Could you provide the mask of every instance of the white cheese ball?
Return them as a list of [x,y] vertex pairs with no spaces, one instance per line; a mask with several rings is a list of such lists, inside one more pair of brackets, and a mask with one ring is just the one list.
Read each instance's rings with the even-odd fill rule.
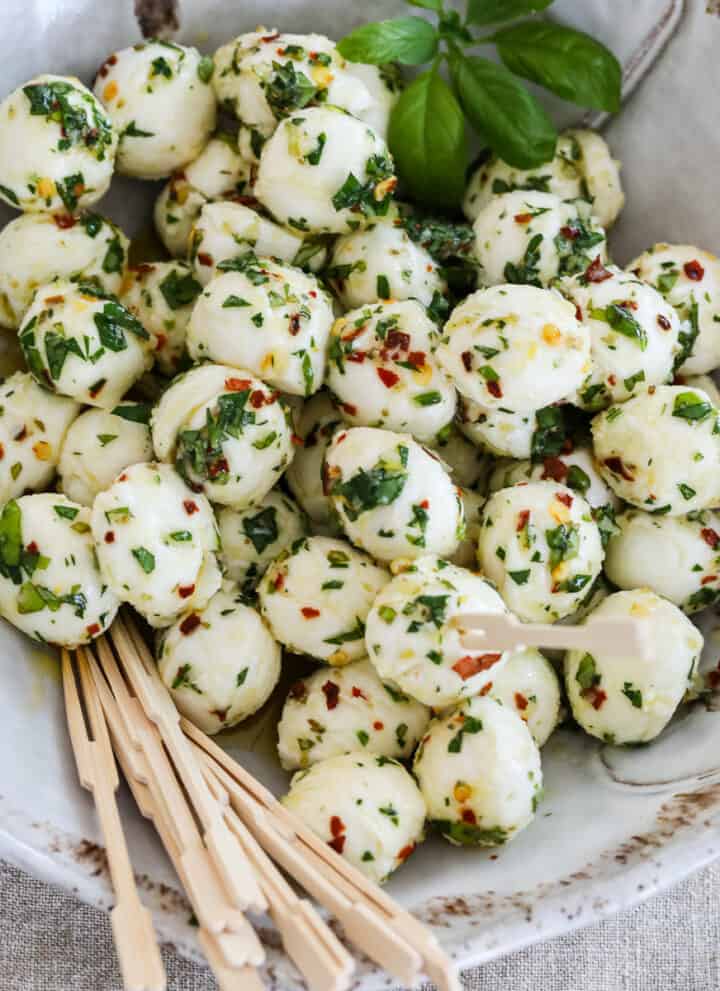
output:
[[720,322],[720,262],[715,255],[691,245],[674,245],[658,243],[626,266],[634,275],[655,287],[675,309],[681,322],[683,338],[687,344],[688,355],[679,369],[682,374],[693,375],[714,371],[720,364],[720,334],[717,327]]
[[621,163],[612,157],[610,149],[602,136],[589,129],[574,129],[565,133],[572,144],[572,155],[581,172],[584,185],[583,196],[591,201],[593,214],[605,229],[612,225],[624,206],[625,198],[620,177]]
[[549,481],[539,481],[502,489],[492,495],[485,504],[478,548],[478,560],[482,571],[497,587],[507,606],[522,620],[528,622],[553,622],[575,611],[602,569],[603,551],[600,533],[585,499],[565,486]]
[[249,251],[243,257],[240,270],[223,272],[211,281],[197,301],[188,326],[187,344],[190,355],[197,360],[210,360],[250,370],[272,386],[293,395],[310,396],[322,386],[325,373],[329,337],[334,317],[331,300],[315,278],[292,267],[267,259],[258,259]]
[[515,412],[526,412],[571,399],[590,370],[590,336],[576,318],[574,306],[553,290],[540,289],[533,286],[513,286],[505,285],[477,291],[468,297],[452,311],[436,353],[439,361],[464,396],[490,409],[509,409]]
[[40,287],[19,328],[19,341],[29,368],[37,380],[46,387],[81,402],[107,409],[115,407],[130,388],[152,364],[148,333],[135,317],[115,299],[89,286],[78,286],[68,281],[56,281]]
[[453,423],[441,431],[430,446],[446,465],[454,482],[465,489],[473,489],[480,493],[486,491],[488,478],[492,467],[492,459],[479,447],[469,441],[462,433],[457,425]]
[[500,845],[512,839],[531,822],[542,795],[542,775],[539,751],[527,726],[513,710],[491,697],[476,697],[465,701],[449,715],[432,723],[415,757],[413,771],[427,805],[429,822],[453,844],[491,846]]
[[273,489],[256,505],[239,511],[225,507],[217,515],[222,549],[221,556],[228,577],[239,583],[247,581],[253,582],[260,578],[270,564],[288,547],[306,534],[306,524],[302,512],[290,498],[279,491]]
[[606,267],[592,263],[586,272],[561,282],[557,288],[577,307],[577,315],[590,334],[591,369],[578,392],[579,404],[589,410],[598,410],[614,402],[622,402],[651,385],[660,385],[669,379],[682,348],[680,320],[674,310],[654,288],[615,266]]
[[324,493],[323,478],[323,467],[326,453],[334,432],[342,423],[342,417],[327,393],[323,391],[312,397],[303,407],[296,425],[296,432],[303,443],[297,449],[293,460],[285,476],[291,491],[300,506],[315,524],[326,526],[330,523],[333,511],[330,498]]
[[408,858],[423,838],[426,812],[425,802],[412,776],[402,765],[381,755],[374,756],[356,752],[323,760],[308,769],[296,773],[291,782],[289,792],[282,800],[283,804],[317,835],[374,882],[381,883]]
[[679,386],[654,386],[623,404],[598,414],[591,423],[596,461],[604,478],[620,498],[645,511],[679,515],[717,505],[720,497],[720,428],[718,424],[718,411],[703,392]]
[[595,258],[606,259],[605,232],[582,201],[564,201],[549,192],[517,191],[494,196],[480,212],[474,223],[476,256],[483,269],[483,277],[486,284],[522,283],[544,287],[558,276],[572,275],[585,270]]
[[60,458],[64,439],[70,426],[81,408],[71,399],[55,395],[38,385],[29,373],[20,371],[14,373],[0,385],[0,505],[26,492],[43,490],[50,485]]
[[380,66],[361,63],[345,62],[345,74],[365,86],[371,98],[370,105],[361,110],[357,108],[353,111],[354,115],[368,124],[386,140],[390,116],[399,97],[402,86],[402,78],[397,67],[391,64]]
[[549,480],[561,483],[583,497],[593,509],[610,504],[614,508],[619,505],[619,501],[600,473],[591,448],[584,446],[576,446],[568,453],[562,452],[538,462],[527,460],[506,460],[497,461],[489,480],[489,489],[491,493],[523,482]]
[[532,441],[536,426],[536,411],[519,412],[509,411],[505,408],[489,409],[471,401],[462,396],[458,396],[458,425],[463,434],[473,443],[492,454],[502,457],[518,458],[528,458],[532,450]]
[[0,612],[5,619],[35,640],[71,647],[97,637],[111,625],[119,606],[119,600],[98,569],[89,525],[90,511],[59,494],[45,493],[26,496],[6,503],[0,516],[0,526],[3,536],[0,552]]
[[393,163],[383,139],[367,125],[335,107],[303,109],[298,115],[283,120],[263,148],[254,189],[255,196],[280,223],[297,230],[312,233],[344,233],[365,226],[376,217],[387,214],[396,182]]
[[0,198],[10,205],[25,211],[72,212],[95,203],[107,191],[113,174],[118,138],[112,122],[94,96],[77,78],[42,74],[14,90],[0,103]]
[[185,613],[163,634],[158,651],[158,670],[178,709],[184,716],[206,733],[214,734],[237,725],[261,708],[270,696],[280,677],[282,652],[257,611],[244,603],[239,589],[229,581],[200,608]]
[[592,618],[630,618],[642,621],[650,644],[650,657],[646,659],[629,654],[619,655],[603,650],[600,645],[590,653],[578,650],[567,652],[565,660],[565,685],[574,718],[587,733],[613,744],[643,743],[654,739],[668,723],[692,683],[692,676],[703,648],[703,637],[689,619],[674,605],[647,589],[616,592],[605,599],[592,614]]
[[0,322],[10,328],[17,328],[30,305],[37,288],[56,279],[96,284],[108,293],[118,294],[121,288],[129,244],[128,239],[116,225],[94,213],[85,212],[78,217],[62,214],[30,213],[19,216],[5,226],[0,235]]
[[60,489],[73,501],[86,506],[92,506],[96,495],[110,486],[116,477],[128,466],[152,460],[153,454],[150,431],[147,422],[149,410],[138,405],[128,404],[117,406],[113,412],[97,409],[88,409],[74,421],[65,435],[58,467]]
[[368,616],[365,638],[369,657],[383,680],[390,680],[410,696],[435,708],[452,705],[480,692],[489,684],[506,659],[506,654],[490,646],[481,654],[469,655],[461,642],[461,630],[452,623],[460,614],[472,612],[503,613],[507,611],[501,598],[489,582],[479,576],[433,555],[418,559],[395,576],[378,595]]
[[453,564],[474,571],[477,567],[477,545],[482,524],[482,509],[486,500],[485,497],[469,489],[461,488],[460,493],[463,505],[465,520],[465,536],[450,559]]
[[348,537],[378,560],[391,561],[399,557],[418,557],[430,553],[448,556],[453,554],[464,534],[464,515],[461,499],[442,463],[408,435],[379,429],[359,427],[336,432],[326,455],[325,470],[325,486]]
[[561,703],[561,691],[558,677],[552,664],[540,651],[534,648],[510,650],[504,664],[494,674],[488,694],[518,715],[527,726],[537,746],[542,748],[560,721]]
[[369,660],[364,659],[329,672],[323,667],[293,685],[284,706],[281,720],[278,726],[278,752],[282,766],[287,770],[302,768],[348,752],[363,750],[369,753],[397,759],[409,759],[427,727],[431,710],[400,691],[396,686],[382,682]]
[[120,474],[111,486],[96,497],[92,510],[91,525],[100,568],[104,577],[118,598],[129,603],[154,627],[169,626],[183,610],[203,607],[220,586],[221,576],[216,556],[219,546],[218,535],[211,507],[204,496],[189,489],[170,465],[141,463],[129,467]]
[[117,168],[120,173],[138,178],[155,179],[164,177],[195,159],[206,144],[215,126],[216,116],[216,100],[210,81],[212,61],[202,57],[196,49],[165,41],[150,40],[118,51],[109,57],[100,69],[94,85],[95,94],[104,105],[119,135]]
[[295,653],[305,653],[334,666],[341,666],[365,656],[365,620],[375,597],[390,577],[385,569],[374,564],[371,559],[345,542],[322,536],[299,539],[268,568],[259,586],[260,605],[264,616],[277,639]]

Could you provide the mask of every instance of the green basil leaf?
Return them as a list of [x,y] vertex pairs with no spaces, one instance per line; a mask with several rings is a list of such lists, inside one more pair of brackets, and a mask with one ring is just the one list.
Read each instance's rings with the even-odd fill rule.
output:
[[442,0],[406,0],[412,6],[439,12],[442,10]]
[[466,19],[468,24],[484,25],[508,21],[524,15],[527,15],[544,10],[552,4],[553,0],[468,0]]
[[341,40],[337,47],[342,56],[352,61],[374,64],[382,64],[393,61],[408,65],[419,65],[432,59],[437,50],[438,39],[436,30],[432,24],[418,16],[410,16],[362,25]]

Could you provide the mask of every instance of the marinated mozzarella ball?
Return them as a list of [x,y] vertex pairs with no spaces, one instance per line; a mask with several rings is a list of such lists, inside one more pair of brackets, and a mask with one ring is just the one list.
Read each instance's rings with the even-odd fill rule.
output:
[[104,579],[118,598],[129,603],[154,627],[169,626],[182,611],[203,607],[220,586],[221,576],[217,560],[218,536],[211,507],[203,495],[190,490],[169,465],[141,462],[124,470],[109,488],[97,495],[92,509],[91,526],[100,568]]
[[430,822],[451,844],[495,846],[512,839],[531,822],[542,795],[542,775],[539,751],[527,726],[511,708],[490,697],[476,697],[465,701],[447,717],[433,722],[416,754],[413,770],[426,803]]
[[254,190],[255,196],[281,224],[303,232],[316,233],[345,233],[366,225],[376,217],[387,214],[396,182],[393,163],[383,139],[366,124],[335,107],[321,108],[304,109],[299,115],[284,119],[263,148]]
[[553,666],[541,652],[533,647],[509,651],[505,664],[494,674],[488,694],[516,713],[526,724],[537,746],[542,748],[560,720],[561,700],[560,682]]
[[489,582],[479,576],[432,555],[419,559],[398,574],[380,591],[367,618],[366,641],[369,656],[382,679],[391,681],[412,697],[436,708],[452,705],[484,690],[505,662],[506,654],[489,646],[485,653],[470,656],[461,644],[461,630],[452,622],[465,612],[502,613],[507,611],[501,598]]
[[720,335],[717,330],[720,319],[720,262],[717,257],[692,245],[671,245],[660,242],[626,266],[634,275],[655,287],[675,309],[681,322],[681,341],[685,347],[684,361],[680,366],[680,373],[690,375],[714,371],[720,364]]
[[281,668],[281,651],[257,611],[244,603],[239,589],[230,582],[225,582],[203,607],[183,614],[163,635],[158,652],[158,671],[181,713],[206,733],[214,734],[236,725],[253,714],[266,702],[279,680]]
[[503,489],[493,494],[485,505],[478,549],[478,560],[482,571],[497,587],[508,608],[526,622],[552,622],[575,611],[601,571],[603,550],[600,533],[585,499],[565,486],[549,481],[540,481]]
[[536,411],[521,412],[509,411],[505,408],[491,409],[485,408],[459,395],[458,400],[458,425],[463,434],[474,444],[497,456],[515,458],[527,458],[531,455],[533,435],[536,429]]
[[7,224],[0,234],[0,322],[10,328],[17,328],[30,305],[37,288],[56,279],[96,284],[106,292],[117,294],[121,289],[129,241],[117,226],[96,214],[87,212],[74,219],[66,215],[52,215],[44,213],[23,214]]
[[215,126],[216,102],[210,80],[213,62],[193,48],[164,41],[151,40],[116,52],[108,58],[100,69],[94,85],[95,94],[104,105],[119,135],[117,166],[119,172],[134,177],[150,179],[162,178],[196,158],[206,144]]
[[381,883],[395,870],[404,863],[424,837],[425,802],[412,776],[402,765],[383,756],[373,756],[357,752],[327,759],[294,775],[289,792],[282,800],[284,805],[317,835],[374,882]]
[[270,563],[292,544],[306,535],[306,524],[302,513],[292,500],[277,490],[272,490],[259,503],[243,510],[235,510],[227,507],[220,510],[217,515],[222,549],[221,557],[228,577],[239,583],[258,580]]
[[112,122],[94,96],[77,78],[42,74],[13,91],[0,103],[0,198],[10,205],[25,211],[71,212],[87,207],[101,198],[108,189],[112,177],[118,140]]
[[258,588],[262,612],[276,638],[294,653],[306,653],[336,667],[365,656],[365,620],[376,595],[389,579],[389,574],[366,556],[345,542],[322,536],[299,539],[269,567]]
[[441,431],[433,441],[432,448],[449,469],[453,481],[465,489],[473,489],[479,492],[486,490],[487,482],[491,467],[492,459],[477,446],[466,439],[457,425],[453,423]]
[[619,505],[619,501],[600,473],[590,448],[583,446],[577,446],[567,453],[563,452],[539,462],[507,460],[497,461],[489,481],[490,493],[527,481],[543,481],[550,480],[561,483],[582,496],[593,509],[608,505],[614,508]]
[[351,112],[369,125],[386,140],[390,116],[399,97],[402,84],[402,78],[396,66],[389,64],[381,66],[361,63],[345,62],[345,73],[365,86],[370,96],[370,105],[361,110],[357,109]]
[[624,206],[625,198],[620,179],[620,162],[612,157],[611,151],[603,138],[594,131],[586,129],[574,129],[565,133],[573,145],[571,153],[581,172],[584,185],[583,194],[592,204],[592,212],[602,226],[606,228],[612,225]]
[[293,395],[310,396],[322,386],[325,373],[328,343],[333,319],[332,302],[315,277],[269,259],[259,259],[249,251],[240,261],[237,270],[225,272],[212,280],[197,301],[188,325],[187,342],[189,353],[197,360],[211,360],[249,370],[274,387]]
[[333,511],[330,497],[324,493],[323,476],[323,467],[326,453],[335,431],[342,423],[342,419],[327,392],[319,392],[304,405],[296,426],[296,433],[303,442],[298,448],[286,475],[287,482],[294,497],[313,523],[325,526],[330,523]]
[[50,485],[60,458],[63,442],[69,427],[78,414],[80,407],[72,400],[49,392],[38,385],[29,373],[19,371],[7,378],[0,386],[0,505],[26,492],[42,490]]
[[572,398],[590,369],[590,343],[588,333],[577,319],[573,305],[554,291],[528,286],[497,286],[475,292],[452,311],[436,353],[438,359],[463,395],[489,409],[503,408],[518,412],[526,412]]
[[463,505],[465,520],[465,535],[450,559],[452,563],[470,570],[476,570],[477,545],[482,524],[482,509],[486,500],[485,496],[481,496],[476,492],[469,489],[461,488],[460,493]]
[[325,470],[325,486],[348,537],[378,560],[391,561],[400,557],[417,557],[429,553],[452,555],[464,535],[464,518],[462,502],[442,463],[408,435],[377,429],[360,427],[336,432],[326,455]]
[[363,659],[329,672],[323,668],[293,685],[286,701],[278,728],[278,752],[282,766],[288,770],[294,770],[349,752],[361,750],[391,758],[409,759],[425,730],[430,718],[429,708],[404,694],[391,684],[383,684],[369,660]]
[[45,493],[26,496],[6,503],[0,516],[0,527],[3,537],[0,549],[0,611],[5,619],[35,640],[69,647],[88,642],[110,626],[119,606],[119,600],[98,569],[89,525],[90,513],[88,509],[72,502],[62,494]]
[[592,618],[631,618],[642,621],[650,646],[649,659],[630,654],[622,656],[603,650],[599,644],[592,654],[579,650],[567,652],[565,660],[565,683],[574,718],[587,733],[614,744],[642,743],[654,739],[667,724],[689,688],[703,645],[703,638],[699,631],[677,607],[647,589],[616,592],[606,598],[592,614]]
[[484,280],[487,284],[522,283],[537,286],[545,286],[558,276],[572,275],[585,270],[595,258],[606,259],[605,233],[582,201],[564,201],[550,193],[530,191],[516,191],[493,197],[479,213],[474,223],[476,256],[483,269]]
[[73,501],[86,506],[92,506],[96,495],[110,486],[116,477],[130,465],[150,461],[154,455],[148,423],[149,409],[133,403],[117,406],[113,412],[97,409],[90,409],[81,414],[71,425],[64,438],[58,467],[60,488]]
[[718,504],[720,490],[720,429],[718,425],[718,411],[703,392],[679,386],[652,387],[618,407],[612,407],[594,418],[592,428],[595,456],[603,477],[619,497],[639,508],[651,512],[681,515]]
[[277,394],[269,391],[265,384],[248,373],[222,365],[198,365],[172,382],[153,411],[151,426],[155,453],[160,460],[174,463],[177,470],[194,489],[204,491],[211,501],[241,509],[259,502],[277,482],[293,456],[292,431],[289,413]]

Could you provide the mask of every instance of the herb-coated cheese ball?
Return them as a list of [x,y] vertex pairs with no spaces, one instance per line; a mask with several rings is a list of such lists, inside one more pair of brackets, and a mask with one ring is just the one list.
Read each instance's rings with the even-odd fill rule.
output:
[[442,463],[409,436],[380,429],[359,427],[336,432],[326,455],[325,470],[325,486],[348,537],[378,560],[391,561],[400,557],[416,557],[431,553],[449,556],[455,551],[464,534],[464,512],[459,495]]
[[100,199],[109,187],[113,172],[118,138],[111,121],[91,92],[75,77],[40,75],[13,91],[0,103],[0,198],[10,205],[26,211],[74,211],[88,206]]
[[295,770],[341,754],[360,750],[397,759],[406,759],[410,757],[427,727],[431,711],[390,684],[383,684],[370,661],[364,659],[332,671],[321,669],[294,684],[285,703],[278,729],[278,752],[282,766],[288,770]]
[[197,360],[211,360],[250,370],[271,385],[292,395],[309,396],[321,387],[325,373],[328,343],[333,320],[331,299],[314,277],[292,267],[267,259],[259,259],[249,251],[238,262],[237,270],[224,272],[211,281],[197,301],[188,326],[187,345],[191,356]]
[[63,442],[69,427],[80,411],[78,404],[68,398],[57,396],[38,385],[28,372],[16,372],[0,384],[0,505],[26,492],[43,490],[51,483],[60,458]]
[[537,746],[542,747],[550,736],[559,722],[561,706],[561,693],[559,680],[554,668],[548,659],[534,647],[510,651],[505,662],[494,674],[488,694],[516,713],[526,723]]
[[483,690],[503,664],[506,654],[489,646],[485,653],[470,656],[461,643],[461,631],[452,624],[455,617],[468,612],[505,613],[506,609],[501,597],[486,579],[433,556],[420,559],[394,577],[378,595],[368,616],[365,638],[369,656],[382,679],[391,681],[412,697],[436,708],[452,705]]
[[39,287],[19,329],[19,340],[30,371],[42,385],[79,402],[110,409],[117,405],[127,391],[152,364],[148,333],[135,317],[115,299],[87,285],[78,286],[68,281],[58,281]]
[[298,448],[286,475],[287,482],[296,500],[315,525],[329,525],[333,511],[330,497],[324,493],[323,478],[323,467],[326,453],[334,432],[342,423],[341,415],[326,392],[319,392],[304,405],[296,426],[296,433],[303,442]]
[[490,493],[524,482],[549,480],[561,483],[582,496],[593,509],[609,504],[616,508],[619,501],[600,473],[590,448],[583,446],[577,446],[567,453],[563,452],[538,462],[527,460],[504,460],[496,462],[489,481]]
[[453,423],[443,430],[433,441],[432,448],[449,469],[453,481],[465,489],[471,489],[481,492],[486,491],[487,483],[493,460],[477,446],[469,441],[462,433],[457,425]]
[[180,712],[206,733],[214,734],[234,726],[254,713],[267,701],[279,679],[281,667],[281,651],[257,611],[244,603],[239,588],[226,581],[202,608],[185,613],[163,634],[158,653],[158,669]]
[[44,213],[24,214],[11,221],[0,233],[0,322],[11,328],[17,328],[30,305],[36,288],[57,279],[97,284],[107,292],[117,294],[121,289],[129,241],[118,227],[96,214],[87,212],[76,218],[64,214],[52,215]]
[[254,190],[255,196],[281,224],[302,232],[317,233],[346,233],[367,225],[374,217],[387,215],[396,182],[393,163],[383,139],[367,125],[335,107],[321,108],[305,109],[296,116],[283,120],[263,149]]
[[254,581],[260,578],[270,564],[288,547],[306,534],[305,519],[300,509],[290,498],[277,490],[272,490],[258,504],[239,511],[225,507],[217,515],[222,549],[221,556],[228,577],[237,582]]
[[577,320],[573,305],[554,291],[528,286],[505,285],[477,291],[455,308],[445,326],[437,354],[438,359],[464,396],[490,409],[502,408],[520,412],[532,410],[572,398],[590,369],[590,339],[586,329]]
[[606,598],[592,614],[593,618],[631,618],[643,621],[651,646],[650,659],[629,655],[617,656],[599,646],[592,652],[568,651],[565,660],[565,683],[574,718],[587,733],[614,744],[642,743],[654,739],[667,724],[689,688],[703,645],[703,638],[699,631],[677,607],[647,589],[616,592]]
[[402,78],[396,66],[390,64],[382,66],[361,63],[345,62],[345,73],[365,86],[370,96],[370,104],[362,110],[356,109],[353,114],[367,123],[386,140],[390,115],[399,97],[402,84]]
[[548,481],[539,481],[500,490],[492,495],[485,505],[478,549],[478,559],[482,572],[495,583],[507,606],[525,622],[551,622],[573,613],[602,569],[603,551],[600,533],[585,499],[565,486]]
[[620,177],[620,162],[613,158],[606,141],[594,131],[585,129],[569,130],[566,135],[572,143],[572,155],[581,172],[584,185],[583,196],[592,203],[592,212],[602,226],[607,228],[612,225],[624,206],[625,198]]
[[470,570],[477,570],[477,545],[482,524],[482,509],[486,500],[485,497],[470,489],[461,488],[460,493],[463,505],[465,520],[465,536],[450,559],[451,563]]
[[374,564],[371,559],[342,541],[320,536],[299,539],[269,567],[258,588],[262,612],[277,639],[295,653],[305,653],[336,667],[365,656],[364,634],[366,617],[377,594],[390,577],[386,570]]
[[113,412],[99,409],[88,409],[72,423],[64,438],[58,468],[60,489],[73,501],[91,507],[97,494],[110,486],[114,480],[124,469],[133,464],[150,461],[154,456],[147,419],[150,411],[137,404],[119,405]]
[[566,202],[551,193],[517,191],[494,196],[480,212],[474,224],[476,257],[483,269],[483,277],[486,284],[521,283],[537,286],[545,286],[558,276],[572,275],[585,270],[595,257],[606,258],[605,233],[582,200]]
[[690,375],[708,372],[720,367],[720,335],[717,330],[720,319],[720,262],[715,255],[691,245],[673,245],[658,243],[626,266],[634,275],[655,287],[675,309],[682,324],[682,332],[687,344],[688,355],[680,367],[680,373]]
[[381,755],[375,756],[358,752],[327,759],[296,773],[291,782],[289,793],[282,800],[284,805],[337,852],[343,855],[373,882],[382,883],[395,870],[404,863],[424,837],[425,802],[412,776],[402,765]]
[[162,178],[196,158],[206,144],[215,126],[216,100],[210,81],[213,66],[210,58],[202,58],[196,49],[165,41],[152,40],[115,52],[101,66],[94,87],[95,94],[104,105],[119,135],[117,169],[121,174],[148,179]]
[[277,482],[293,456],[292,431],[289,413],[277,394],[247,372],[222,365],[199,365],[174,380],[153,411],[151,426],[155,451],[160,460],[171,461],[189,484],[204,491],[211,501],[241,509],[260,501]]
[[466,845],[496,846],[511,840],[531,822],[542,795],[542,775],[539,751],[527,726],[511,708],[490,697],[476,697],[465,701],[447,717],[433,722],[416,754],[413,770],[426,803],[430,822],[452,843]]
[[594,418],[592,428],[595,456],[603,477],[620,498],[645,511],[679,515],[717,505],[720,497],[720,430],[717,410],[701,390],[689,390],[682,386],[654,386],[619,406],[610,408]]
[[111,486],[96,497],[92,510],[91,525],[100,568],[104,578],[118,598],[129,603],[154,627],[169,626],[183,610],[203,607],[220,586],[221,576],[217,561],[218,535],[211,507],[204,496],[189,489],[169,465],[141,463],[129,467],[121,473]]
[[35,640],[70,646],[88,642],[109,627],[119,607],[119,600],[98,569],[89,525],[90,513],[88,509],[70,501],[62,494],[44,493],[25,496],[6,503],[0,516],[0,611],[4,618]]
[[536,411],[509,411],[505,408],[489,409],[459,395],[458,400],[458,425],[463,434],[474,444],[497,456],[515,458],[528,458],[532,450],[532,441],[536,426]]

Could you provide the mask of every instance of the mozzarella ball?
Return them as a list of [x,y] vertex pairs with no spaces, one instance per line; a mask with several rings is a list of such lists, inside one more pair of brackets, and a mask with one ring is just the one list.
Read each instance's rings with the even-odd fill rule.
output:
[[590,448],[583,446],[574,447],[569,453],[562,452],[558,455],[546,458],[541,462],[506,460],[496,462],[489,481],[490,493],[527,481],[543,481],[550,480],[561,483],[582,496],[593,509],[610,504],[614,508],[619,505],[619,501],[600,473]]
[[599,530],[586,500],[565,486],[547,480],[503,489],[493,494],[485,505],[478,549],[478,560],[482,571],[497,587],[508,608],[526,622],[553,622],[575,611],[602,569],[603,549]]
[[537,286],[545,286],[558,276],[572,275],[585,270],[595,258],[606,259],[605,232],[581,201],[564,201],[551,193],[515,191],[493,197],[479,213],[474,223],[476,256],[483,268],[484,281],[488,284],[521,283]]
[[502,844],[513,838],[531,822],[542,795],[542,775],[539,751],[527,726],[513,710],[491,697],[476,697],[465,701],[446,718],[432,722],[415,758],[413,770],[426,803],[430,822],[453,844],[493,846]]
[[605,140],[594,131],[586,129],[574,129],[565,133],[572,146],[572,156],[581,173],[584,185],[583,196],[591,201],[593,214],[601,225],[606,228],[612,225],[624,206],[625,198],[620,179],[620,162],[612,157],[610,150]]
[[472,570],[476,570],[477,545],[482,524],[482,509],[486,500],[484,496],[480,496],[477,492],[462,487],[460,494],[462,500],[465,519],[465,536],[450,559],[453,564]]
[[154,225],[160,239],[171,256],[180,259],[188,258],[190,252],[192,229],[203,207],[209,201],[202,193],[192,187],[182,172],[172,176],[159,195],[155,203],[153,215]]
[[560,720],[561,702],[561,691],[558,677],[552,664],[541,652],[533,647],[510,651],[505,664],[494,674],[488,694],[518,715],[527,726],[537,746],[542,747],[550,736]]
[[505,408],[488,409],[459,395],[458,400],[458,425],[463,434],[474,444],[497,456],[515,458],[529,458],[531,453],[533,436],[536,428],[536,411],[520,412],[509,411]]
[[334,432],[342,423],[342,419],[327,392],[319,392],[304,405],[296,425],[296,433],[303,442],[297,449],[293,460],[287,472],[286,477],[290,490],[301,507],[314,523],[325,526],[330,523],[333,512],[331,501],[324,491],[323,478],[323,467],[326,453]]
[[671,245],[660,242],[626,266],[634,275],[655,287],[675,309],[681,322],[682,340],[686,347],[685,359],[680,366],[680,372],[689,376],[714,371],[720,364],[720,335],[717,330],[720,319],[720,262],[717,257],[692,245]]
[[207,364],[196,366],[182,376],[177,377],[163,395],[153,412],[151,426],[155,453],[160,460],[172,462],[183,477],[194,489],[203,491],[212,502],[241,509],[259,502],[277,482],[293,456],[292,431],[289,413],[277,394],[269,391],[263,382],[228,366]]
[[593,418],[592,427],[595,456],[603,477],[620,498],[645,511],[679,515],[717,505],[720,493],[720,440],[719,413],[704,393],[681,386],[654,386],[618,407],[613,407]]
[[257,611],[244,603],[239,588],[226,581],[203,607],[183,614],[163,635],[158,652],[158,671],[181,713],[206,733],[214,734],[236,725],[256,712],[269,698],[279,679],[281,668],[281,651]]
[[390,116],[399,97],[402,86],[402,78],[396,66],[389,64],[380,66],[361,63],[345,62],[345,74],[360,82],[367,90],[370,96],[371,103],[362,110],[357,108],[353,111],[354,115],[368,124],[386,140]]
[[61,396],[57,396],[38,385],[29,373],[20,371],[14,373],[0,385],[0,505],[27,492],[45,489],[50,485],[61,455],[61,451],[68,429],[77,416],[80,408],[74,401]]
[[412,776],[402,765],[383,756],[373,756],[356,752],[323,760],[308,769],[296,773],[291,782],[289,793],[282,800],[286,808],[372,881],[381,883],[408,858],[424,837],[425,802]]
[[288,770],[295,770],[349,752],[361,750],[391,758],[406,759],[410,757],[427,727],[430,717],[430,709],[404,694],[391,684],[383,684],[370,661],[364,658],[330,672],[322,668],[293,685],[286,701],[278,728],[278,752],[282,766]]
[[315,278],[289,266],[267,259],[258,259],[249,252],[242,257],[240,270],[224,272],[211,281],[197,301],[188,325],[187,344],[190,355],[197,360],[211,360],[250,370],[272,386],[290,394],[309,396],[322,386],[325,373],[328,343],[333,320],[332,301]]
[[440,432],[431,445],[436,454],[440,457],[448,469],[454,482],[465,489],[473,489],[479,492],[485,492],[493,460],[477,446],[466,439],[457,425],[453,423]]
[[165,41],[150,40],[119,51],[110,56],[100,69],[94,85],[95,94],[104,105],[119,135],[117,166],[119,173],[140,178],[155,179],[164,177],[195,159],[206,144],[215,126],[216,102],[210,79],[212,64],[208,58],[202,58],[196,49]]
[[452,311],[436,353],[439,361],[464,396],[490,409],[502,408],[525,412],[572,398],[590,369],[590,342],[588,333],[576,318],[574,306],[554,291],[528,286],[495,286],[472,294]]
[[30,305],[37,288],[56,279],[95,284],[108,293],[119,294],[122,283],[129,244],[128,239],[116,225],[94,213],[85,213],[77,218],[43,213],[28,214],[16,217],[0,233],[0,322],[11,328],[17,328]]
[[452,705],[483,690],[491,681],[507,656],[489,646],[484,654],[469,656],[461,641],[461,630],[452,623],[460,614],[472,612],[503,613],[507,611],[498,593],[485,579],[435,556],[427,556],[414,561],[411,566],[400,572],[380,591],[368,616],[365,636],[369,656],[382,679],[391,681],[412,697],[435,708]]
[[258,588],[262,612],[277,639],[294,653],[305,653],[334,666],[342,666],[365,655],[364,631],[366,617],[377,594],[390,578],[388,572],[345,542],[322,536],[316,536],[298,540],[270,565]]
[[190,490],[169,465],[141,462],[124,470],[109,488],[97,495],[92,510],[91,525],[100,568],[104,578],[118,598],[129,603],[154,627],[169,626],[183,610],[203,607],[220,586],[221,576],[217,561],[218,535],[211,507],[203,495]]
[[574,718],[587,733],[613,744],[643,743],[654,739],[667,724],[692,683],[692,676],[703,648],[703,637],[689,619],[674,605],[647,589],[618,592],[606,598],[592,614],[592,618],[630,618],[642,621],[651,646],[648,659],[627,654],[618,655],[599,646],[591,654],[580,650],[568,651],[565,660],[565,685]]
[[225,507],[217,515],[222,549],[221,558],[227,574],[232,580],[240,583],[258,580],[270,563],[292,544],[306,534],[305,518],[293,500],[276,490],[272,490],[256,505],[239,511]]
[[358,427],[336,433],[326,454],[325,471],[325,486],[348,537],[378,560],[391,561],[399,557],[417,557],[432,553],[449,556],[455,551],[464,534],[464,519],[462,502],[441,462],[407,435],[379,429]]
[[393,163],[383,139],[367,125],[335,107],[321,108],[304,109],[300,115],[283,120],[263,148],[254,191],[256,197],[280,223],[300,231],[314,233],[345,233],[366,225],[376,217],[387,214],[396,182]]
[[0,549],[0,612],[5,619],[35,640],[69,647],[88,642],[110,626],[119,606],[119,600],[98,569],[89,525],[90,511],[59,494],[45,493],[26,496],[6,503],[0,516],[0,528],[3,537]]
[[77,78],[42,74],[14,90],[0,103],[0,198],[10,205],[25,211],[71,212],[95,203],[107,191],[112,177],[118,140],[112,122],[94,96]]
[[153,362],[148,345],[149,334],[132,314],[115,299],[89,286],[79,286],[67,281],[58,281],[39,287],[19,329],[19,341],[30,371],[40,383],[58,393],[91,405],[111,410]]
[[86,410],[74,421],[65,435],[58,467],[60,488],[73,501],[86,506],[92,506],[96,495],[110,486],[116,477],[130,465],[150,461],[154,456],[147,419],[149,411],[140,405],[119,405],[113,412],[97,409]]

